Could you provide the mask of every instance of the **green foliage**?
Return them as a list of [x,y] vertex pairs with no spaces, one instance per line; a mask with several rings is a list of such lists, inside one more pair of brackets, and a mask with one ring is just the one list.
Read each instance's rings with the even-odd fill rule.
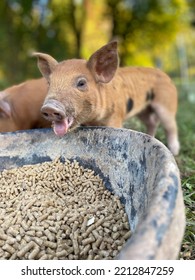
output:
[[[28,0],[6,1],[0,1],[0,36],[1,42],[0,46],[1,60],[1,69],[0,74],[8,83],[12,84],[16,82],[22,81],[29,77],[36,76],[41,76],[37,68],[35,59],[30,58],[31,51],[40,51],[52,54],[55,58],[59,59],[71,57],[79,55],[81,36],[81,10],[78,14],[79,3],[76,8],[72,0],[58,0],[48,1]],[[83,13],[84,16],[84,9],[82,9]]]
[[41,75],[37,69],[35,60],[28,56],[33,50],[49,53],[59,60],[74,57],[88,56],[99,47],[114,37],[119,39],[121,64],[136,64],[152,66],[158,61],[162,60],[168,50],[173,43],[178,33],[185,28],[191,28],[187,25],[192,23],[192,17],[188,9],[188,0],[143,0],[108,0],[104,1],[78,0],[2,0],[0,3],[0,51],[1,55],[0,78],[10,84],[22,81],[28,78]]
[[146,49],[152,61],[161,54],[174,40],[178,32],[188,24],[188,19],[187,17],[188,13],[187,4],[185,0],[166,1],[162,0],[158,1],[154,0],[140,1],[142,0],[134,1],[116,1],[108,0],[109,13],[113,23],[112,37],[118,37],[121,42],[121,56],[122,64],[136,64],[138,55]]

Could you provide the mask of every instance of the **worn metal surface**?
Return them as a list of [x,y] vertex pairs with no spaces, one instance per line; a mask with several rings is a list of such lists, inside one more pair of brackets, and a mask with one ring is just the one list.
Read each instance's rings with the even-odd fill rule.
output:
[[71,159],[75,159],[85,166],[93,169],[103,178],[107,188],[117,194],[125,205],[133,235],[128,241],[125,248],[120,253],[118,258],[123,259],[176,259],[178,255],[184,232],[185,224],[184,206],[181,188],[179,171],[174,158],[166,147],[157,140],[145,134],[125,129],[100,128],[86,128],[82,127],[75,130],[60,138],[54,135],[53,131],[49,129],[33,130],[11,133],[0,134],[0,170],[7,169],[26,164],[33,164],[54,159],[59,156]]

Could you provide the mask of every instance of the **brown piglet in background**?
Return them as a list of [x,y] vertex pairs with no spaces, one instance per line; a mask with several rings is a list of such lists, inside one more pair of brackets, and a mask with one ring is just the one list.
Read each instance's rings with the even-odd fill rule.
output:
[[29,80],[21,84],[10,87],[0,92],[0,132],[8,132],[12,131],[29,129],[49,127],[51,126],[51,123],[44,119],[42,115],[40,110],[45,98],[47,93],[48,85],[45,79],[42,78],[40,79]]
[[177,104],[177,92],[176,88],[167,74],[158,69],[139,67],[119,67],[117,47],[117,41],[112,41],[95,52],[88,60],[80,59],[72,59],[63,61],[59,63],[50,55],[42,53],[33,53],[38,59],[38,66],[42,74],[49,83],[48,93],[41,110],[43,115],[48,121],[52,122],[55,134],[62,136],[70,129],[76,127],[80,124],[90,126],[109,126],[117,128],[122,127],[123,121],[127,118],[137,115],[146,125],[148,134],[155,136],[155,131],[160,122],[164,128],[166,133],[168,146],[173,155],[179,154],[179,144],[176,120]]

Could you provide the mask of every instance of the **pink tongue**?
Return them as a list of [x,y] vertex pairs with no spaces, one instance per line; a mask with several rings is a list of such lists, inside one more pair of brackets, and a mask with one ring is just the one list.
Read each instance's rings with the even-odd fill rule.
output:
[[67,119],[62,120],[64,121],[58,122],[54,122],[54,126],[53,127],[54,133],[58,136],[62,136],[67,133],[68,129],[70,125],[70,124]]

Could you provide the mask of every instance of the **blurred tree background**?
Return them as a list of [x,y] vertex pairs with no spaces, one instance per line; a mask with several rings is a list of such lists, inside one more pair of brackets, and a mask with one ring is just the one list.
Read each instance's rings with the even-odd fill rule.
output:
[[195,0],[92,0],[2,0],[0,3],[0,52],[1,56],[0,71],[0,80],[2,86],[11,85],[29,78],[40,76],[35,59],[30,57],[31,51],[38,51],[45,52],[50,54],[59,60],[75,57],[79,57],[88,58],[91,53],[115,37],[119,42],[119,49],[121,65],[131,65],[154,66],[160,67],[174,77],[181,78],[186,81],[195,75],[195,56],[194,52],[195,36],[194,28],[195,26]]

